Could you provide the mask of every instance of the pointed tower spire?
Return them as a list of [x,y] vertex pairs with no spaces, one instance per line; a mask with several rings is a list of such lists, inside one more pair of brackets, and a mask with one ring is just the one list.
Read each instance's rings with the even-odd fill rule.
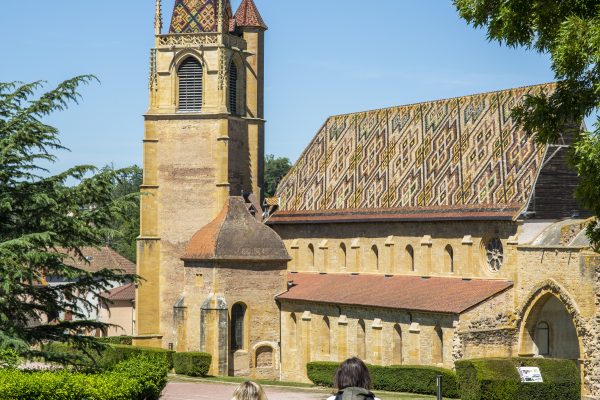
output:
[[155,31],[155,35],[160,35],[162,31],[162,15],[161,4],[161,0],[156,0],[155,19],[154,23]]
[[243,0],[238,9],[235,15],[236,25],[241,28],[246,27],[260,28],[261,29],[267,30],[268,28],[261,16],[253,0]]

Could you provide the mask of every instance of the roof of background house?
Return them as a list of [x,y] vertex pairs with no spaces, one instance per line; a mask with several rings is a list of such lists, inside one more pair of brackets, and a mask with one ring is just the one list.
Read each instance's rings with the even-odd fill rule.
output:
[[82,259],[73,255],[69,258],[65,259],[65,264],[90,272],[96,272],[103,269],[120,270],[127,274],[136,274],[136,264],[122,256],[108,246],[105,246],[98,249],[93,247],[88,247],[82,248],[82,252],[86,259]]
[[281,300],[300,301],[346,305],[367,306],[427,312],[460,314],[490,298],[495,296],[512,287],[514,283],[504,280],[482,280],[478,279],[468,280],[458,278],[405,276],[355,275],[303,273],[289,274],[289,280],[293,282],[293,286],[285,293],[276,297]]
[[135,301],[135,285],[132,283],[117,287],[109,291],[102,294],[101,297],[111,301]]
[[[476,206],[501,208],[510,206],[517,210],[526,208],[541,170],[555,153],[535,144],[533,139],[518,127],[511,115],[512,109],[523,102],[526,96],[551,92],[555,84],[540,85],[331,117],[326,122],[279,185],[276,196],[280,198],[279,213],[286,212],[290,214],[317,211],[328,213],[336,210],[395,209],[448,207],[448,212],[453,212],[452,207]],[[571,215],[574,208],[571,193],[558,185],[556,178],[544,196],[554,198],[551,216],[562,214]],[[564,177],[561,181],[570,187],[576,180],[567,168],[555,163],[548,175]],[[562,196],[566,204],[555,200]]]

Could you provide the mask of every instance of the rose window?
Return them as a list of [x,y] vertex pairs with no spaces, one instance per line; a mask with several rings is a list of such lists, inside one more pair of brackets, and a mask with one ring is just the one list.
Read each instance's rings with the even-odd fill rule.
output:
[[503,264],[503,258],[504,258],[502,242],[499,238],[493,238],[488,241],[485,246],[486,257],[489,268],[494,272],[498,272],[501,268]]

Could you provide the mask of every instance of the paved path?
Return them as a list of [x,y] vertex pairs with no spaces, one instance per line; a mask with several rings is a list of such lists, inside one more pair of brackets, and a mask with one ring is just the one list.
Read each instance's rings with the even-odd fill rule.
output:
[[[232,395],[238,384],[204,382],[198,383],[169,382],[160,399],[165,400],[231,400]],[[270,387],[264,387],[269,400],[325,400],[329,395],[325,392],[308,389],[306,390],[294,388]]]

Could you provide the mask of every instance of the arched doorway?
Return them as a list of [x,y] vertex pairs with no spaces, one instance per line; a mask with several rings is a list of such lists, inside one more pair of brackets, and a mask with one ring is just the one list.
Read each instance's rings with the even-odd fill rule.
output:
[[520,348],[519,355],[578,360],[581,356],[580,343],[572,316],[567,309],[562,301],[552,293],[547,293],[540,296],[531,306],[525,318],[521,333]]

